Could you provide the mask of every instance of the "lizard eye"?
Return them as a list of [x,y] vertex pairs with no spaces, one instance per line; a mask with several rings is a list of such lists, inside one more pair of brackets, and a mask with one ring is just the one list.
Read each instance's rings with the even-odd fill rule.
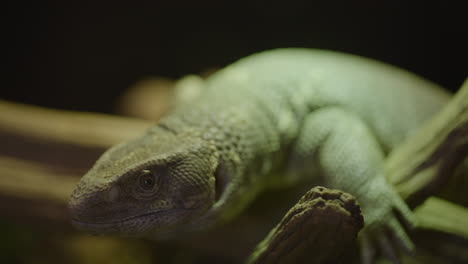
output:
[[158,186],[158,178],[159,178],[156,174],[149,170],[143,170],[140,172],[139,179],[138,178],[139,182],[140,191],[144,192],[145,193],[152,193],[156,191]]

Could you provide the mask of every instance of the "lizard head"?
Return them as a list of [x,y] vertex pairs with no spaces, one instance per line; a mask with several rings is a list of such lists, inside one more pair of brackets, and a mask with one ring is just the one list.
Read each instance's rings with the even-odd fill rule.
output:
[[107,151],[81,179],[71,196],[69,207],[73,225],[79,229],[98,234],[114,233],[130,236],[140,236],[158,238],[164,238],[183,231],[185,227],[192,225],[206,213],[212,206],[214,202],[215,180],[213,176],[217,161],[214,152],[202,141],[192,137],[182,137],[160,128],[155,131],[151,131],[141,138],[116,146]]

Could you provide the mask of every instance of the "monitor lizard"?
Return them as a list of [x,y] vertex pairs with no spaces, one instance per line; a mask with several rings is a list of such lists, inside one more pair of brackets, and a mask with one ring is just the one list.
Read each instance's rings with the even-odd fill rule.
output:
[[446,103],[451,95],[436,85],[404,70],[369,59],[332,51],[291,48],[261,52],[242,59],[217,72],[202,82],[200,93],[188,102],[180,103],[164,118],[140,137],[113,147],[103,154],[87,174],[83,176],[71,196],[69,206],[73,224],[80,229],[92,232],[152,238],[182,237],[187,233],[195,232],[224,223],[234,218],[263,190],[298,184],[318,184],[346,191],[356,197],[362,209],[366,226],[359,234],[363,263],[369,263],[371,254],[377,247],[390,254],[396,248],[394,236],[407,250],[414,247],[400,220],[414,225],[415,220],[409,208],[385,179],[383,165],[386,155]]

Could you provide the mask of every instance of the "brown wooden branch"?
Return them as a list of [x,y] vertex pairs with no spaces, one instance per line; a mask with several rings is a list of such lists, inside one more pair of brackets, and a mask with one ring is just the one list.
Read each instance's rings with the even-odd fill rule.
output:
[[345,249],[353,244],[359,231],[364,224],[359,205],[354,197],[348,194],[338,190],[332,190],[322,187],[314,187],[307,192],[287,213],[280,222],[257,247],[247,261],[248,264],[297,263],[333,263],[340,258]]

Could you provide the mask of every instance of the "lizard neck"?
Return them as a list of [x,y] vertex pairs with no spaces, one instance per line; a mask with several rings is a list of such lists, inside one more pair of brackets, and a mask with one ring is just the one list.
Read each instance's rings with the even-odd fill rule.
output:
[[271,133],[266,138],[264,134],[258,132],[259,125],[267,128],[270,124],[262,124],[252,122],[252,117],[245,115],[243,111],[226,107],[215,110],[206,111],[203,107],[191,107],[189,111],[176,111],[162,120],[158,126],[170,131],[180,137],[199,137],[201,141],[214,151],[218,160],[215,172],[215,202],[212,207],[199,221],[195,221],[192,228],[197,229],[224,223],[238,214],[255,198],[257,194],[269,185],[271,171],[276,170],[281,166],[279,160],[285,160],[278,156],[283,155],[280,148],[279,137]]

